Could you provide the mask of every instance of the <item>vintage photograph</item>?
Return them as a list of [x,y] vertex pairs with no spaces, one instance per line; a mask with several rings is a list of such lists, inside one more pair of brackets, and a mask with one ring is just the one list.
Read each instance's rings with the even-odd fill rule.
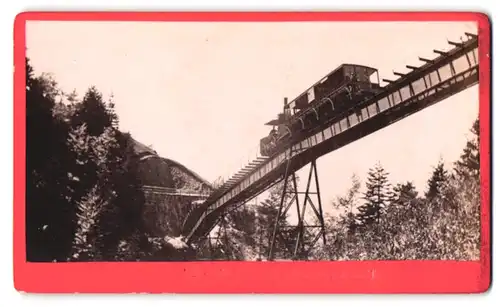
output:
[[155,261],[231,261],[480,260],[479,100],[478,27],[475,22],[146,22],[28,21],[26,27],[26,252],[28,262]]

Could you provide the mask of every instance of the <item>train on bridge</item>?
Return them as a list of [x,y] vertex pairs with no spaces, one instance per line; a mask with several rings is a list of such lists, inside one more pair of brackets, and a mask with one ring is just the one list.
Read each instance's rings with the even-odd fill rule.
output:
[[[479,77],[478,36],[467,32],[468,39],[460,42],[447,41],[455,48],[448,51],[434,50],[438,56],[431,59],[418,57],[424,64],[417,66],[405,65],[410,70],[405,73],[393,72],[397,78],[393,80],[381,79],[387,85],[381,86],[377,69],[361,65],[349,64],[341,65],[290,102],[285,99],[283,113],[278,115],[278,119],[268,122],[273,128],[269,135],[261,140],[261,155],[237,172],[220,187],[213,191],[207,199],[188,214],[184,222],[182,233],[188,243],[197,241],[209,233],[225,214],[234,210],[265,190],[278,183],[294,181],[295,172],[310,164],[310,169],[302,209],[302,215],[296,227],[300,227],[302,233],[306,231],[304,223],[306,205],[311,207],[317,221],[313,226],[321,229],[308,244],[313,245],[321,235],[326,243],[316,167],[316,159],[349,144],[435,104],[478,83]],[[292,203],[284,204],[284,194],[294,193],[298,212],[300,207],[296,185],[293,192],[283,188],[281,201],[275,221],[273,235],[271,242],[275,242],[281,232],[278,222],[289,209]],[[313,178],[316,183],[316,194],[318,198],[316,206],[311,200],[309,188]],[[297,240],[304,249],[306,239],[302,237]],[[295,245],[294,255],[298,255],[300,245]],[[269,259],[273,259],[273,247],[270,246]]]
[[303,133],[309,131],[312,127],[316,127],[318,122],[327,118],[335,118],[337,114],[341,114],[358,102],[368,99],[381,92],[381,88],[377,69],[361,65],[349,64],[342,64],[320,80],[310,87],[289,103],[285,100],[283,112],[278,114],[278,118],[270,121],[265,124],[273,127],[269,135],[260,140],[260,152],[262,156],[271,156],[277,153],[282,149],[287,147],[288,144],[300,139]]

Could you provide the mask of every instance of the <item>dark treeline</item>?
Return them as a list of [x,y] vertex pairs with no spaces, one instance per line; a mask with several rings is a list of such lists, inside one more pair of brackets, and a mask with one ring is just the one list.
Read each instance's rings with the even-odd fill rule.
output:
[[158,252],[166,250],[161,242],[150,236],[142,218],[145,199],[138,180],[138,162],[133,150],[133,142],[130,134],[118,131],[118,120],[112,101],[104,101],[101,93],[94,87],[90,87],[82,98],[78,99],[76,93],[66,94],[61,91],[53,78],[45,74],[36,77],[27,58],[26,63],[26,108],[27,112],[26,141],[27,148],[26,169],[26,243],[28,261],[110,261],[150,259]]

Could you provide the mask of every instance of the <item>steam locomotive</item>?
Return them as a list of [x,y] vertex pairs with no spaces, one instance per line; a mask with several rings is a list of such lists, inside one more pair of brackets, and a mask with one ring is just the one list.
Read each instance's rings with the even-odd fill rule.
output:
[[317,126],[320,121],[324,119],[329,119],[341,114],[354,105],[352,104],[361,101],[368,96],[377,94],[380,90],[379,76],[377,69],[361,65],[347,64],[342,64],[290,102],[285,97],[283,112],[278,114],[278,118],[265,123],[273,128],[268,135],[260,140],[260,153],[264,156],[271,156],[276,153],[287,144],[300,137],[300,135]]

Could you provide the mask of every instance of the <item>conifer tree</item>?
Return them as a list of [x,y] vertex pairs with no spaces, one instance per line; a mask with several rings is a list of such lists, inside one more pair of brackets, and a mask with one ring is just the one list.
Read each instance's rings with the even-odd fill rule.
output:
[[434,168],[433,172],[430,178],[427,183],[427,190],[425,196],[429,201],[440,195],[445,184],[447,180],[448,174],[444,167],[444,163],[441,159]]
[[359,212],[357,218],[361,225],[368,225],[379,221],[381,215],[389,200],[389,190],[390,186],[388,180],[388,174],[379,162],[374,167],[369,170],[366,186],[366,190],[363,198],[366,202],[358,208]]
[[[102,95],[94,88],[90,88],[81,103],[77,105],[77,109],[72,119],[72,129],[68,141],[71,146],[76,161],[72,175],[77,178],[72,187],[74,191],[72,201],[79,204],[78,221],[79,225],[91,225],[97,229],[89,233],[96,234],[94,238],[86,237],[88,241],[96,246],[92,248],[98,252],[93,255],[102,260],[112,260],[119,254],[120,246],[126,246],[130,250],[136,250],[135,246],[129,248],[129,239],[136,242],[137,232],[145,232],[142,222],[142,212],[145,199],[141,190],[138,175],[138,158],[134,155],[132,140],[129,134],[120,133],[117,129],[118,122],[111,104],[106,104],[102,99]],[[77,232],[76,237],[84,235]],[[85,219],[91,217],[91,223]],[[84,231],[80,226],[79,231]]]
[[457,174],[458,174],[459,178],[478,177],[480,168],[480,150],[479,152],[480,131],[479,118],[477,118],[473,124],[472,129],[471,127],[472,138],[466,142],[466,146],[463,150],[459,160],[455,162],[454,169]]
[[96,88],[92,86],[87,91],[82,101],[79,105],[72,119],[72,126],[77,127],[83,124],[87,124],[88,134],[92,136],[97,136],[103,133],[106,127],[112,127],[115,120],[117,120],[115,115],[109,113],[112,108],[112,103],[110,106],[104,102],[102,95]]
[[100,253],[98,249],[97,241],[99,234],[99,230],[97,226],[98,219],[101,217],[103,208],[107,206],[107,204],[98,194],[99,192],[96,185],[88,194],[88,195],[78,202],[77,213],[77,225],[73,245],[73,253],[71,256],[71,260],[86,261],[92,261],[99,257]]

